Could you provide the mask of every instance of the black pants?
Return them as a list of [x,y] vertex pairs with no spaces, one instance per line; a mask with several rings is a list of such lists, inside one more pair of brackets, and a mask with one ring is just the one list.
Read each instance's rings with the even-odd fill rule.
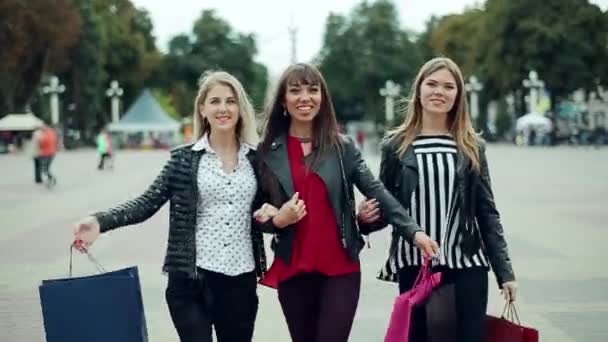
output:
[[[454,309],[456,316],[456,325],[457,333],[456,340],[460,342],[483,342],[485,338],[486,313],[488,298],[488,271],[484,268],[469,268],[471,269],[447,270],[443,270],[442,285],[454,285]],[[414,309],[412,316],[412,324],[411,329],[414,334],[410,336],[410,342],[421,342],[426,341],[427,337],[426,324],[426,313],[423,305]],[[419,271],[419,267],[408,267],[399,270],[399,288],[401,294],[412,288]]]
[[50,156],[45,156],[39,157],[40,169],[41,175],[41,180],[43,175],[47,177],[47,181],[54,181],[55,179],[54,175],[50,172],[50,168],[54,158],[54,154]]
[[42,183],[41,166],[41,160],[39,156],[33,158],[34,163],[34,167],[35,183]]
[[293,342],[347,342],[349,336],[357,307],[359,298],[361,278],[361,274],[358,272],[346,275],[329,277],[319,273],[307,273],[295,276],[281,283],[278,289],[279,299],[287,324]]
[[177,273],[169,275],[166,298],[170,313],[181,342],[212,342],[212,325],[215,329],[215,333],[218,342],[250,342],[252,339],[258,306],[258,299],[256,291],[257,282],[255,272],[251,272],[232,277],[198,268],[198,279],[193,279]]
[[111,154],[107,153],[103,153],[101,154],[100,155],[100,159],[98,165],[98,169],[101,170],[105,168],[106,160],[109,159],[111,160],[112,157]]

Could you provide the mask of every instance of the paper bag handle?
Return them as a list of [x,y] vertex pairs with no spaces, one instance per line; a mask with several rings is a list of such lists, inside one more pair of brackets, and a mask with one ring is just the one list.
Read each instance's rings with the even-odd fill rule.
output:
[[519,325],[521,325],[521,323],[516,310],[515,305],[513,302],[508,302],[508,300],[505,304],[501,317]]
[[88,259],[91,261],[98,271],[100,273],[106,273],[106,271],[100,263],[93,256],[86,247],[84,247],[82,240],[77,239],[70,245],[70,249],[69,254],[70,254],[69,261],[69,276],[71,279],[73,272],[73,250],[76,248],[86,254]]

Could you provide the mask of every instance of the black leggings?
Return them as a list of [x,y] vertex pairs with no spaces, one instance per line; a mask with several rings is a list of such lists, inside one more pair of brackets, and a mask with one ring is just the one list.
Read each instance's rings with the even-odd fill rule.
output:
[[[442,270],[442,285],[454,284],[454,309],[457,317],[456,327],[457,331],[456,336],[456,340],[460,342],[483,342],[485,338],[486,313],[488,298],[488,270],[484,268],[472,268],[468,269],[456,269]],[[410,341],[414,342],[422,342],[427,340],[426,321],[426,312],[423,305],[414,309],[412,315],[412,321]],[[399,287],[400,293],[405,292],[412,288],[419,271],[419,267],[407,267],[399,270]]]
[[293,342],[344,342],[348,341],[359,298],[361,278],[361,274],[358,272],[340,276],[328,276],[318,273],[306,273],[295,276],[281,283],[278,289],[279,299],[289,330]]
[[108,160],[113,163],[112,159],[112,155],[109,153],[104,153],[100,154],[100,159],[98,165],[98,169],[100,170],[104,169],[106,165],[106,161]]
[[192,279],[180,274],[170,274],[166,294],[166,298],[170,313],[181,342],[212,342],[212,325],[214,326],[218,342],[250,342],[252,339],[258,306],[258,299],[256,291],[257,282],[255,272],[251,272],[232,277],[198,268],[198,279]]

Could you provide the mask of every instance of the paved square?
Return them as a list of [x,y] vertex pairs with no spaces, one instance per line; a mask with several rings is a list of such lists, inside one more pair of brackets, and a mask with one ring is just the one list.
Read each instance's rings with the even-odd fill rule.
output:
[[[541,332],[541,340],[553,342],[608,341],[608,269],[603,263],[608,237],[605,215],[608,204],[608,149],[574,148],[522,148],[493,144],[488,150],[496,200],[502,215],[516,273],[520,282],[521,294],[518,310],[523,323],[537,327]],[[0,296],[0,342],[44,342],[38,287],[42,279],[66,276],[72,223],[87,213],[114,205],[140,194],[155,177],[168,157],[167,151],[118,151],[115,171],[96,171],[97,157],[93,149],[60,153],[52,166],[59,179],[58,187],[51,191],[33,184],[32,160],[24,155],[0,155]],[[140,268],[149,334],[152,342],[178,341],[164,302],[166,279],[160,272],[167,238],[168,210],[166,206],[147,222],[102,236],[92,251],[108,270],[136,264]],[[386,256],[388,231],[375,233],[371,238],[372,248],[364,250],[362,257],[362,294],[351,338],[354,342],[382,341],[397,286],[375,280],[376,272]],[[254,341],[290,341],[274,290],[260,287],[260,308]],[[495,282],[491,276],[490,313],[499,312],[502,304]],[[94,269],[84,256],[75,258],[75,270],[78,275],[92,274]],[[366,159],[374,171],[378,169],[379,157],[367,152]]]

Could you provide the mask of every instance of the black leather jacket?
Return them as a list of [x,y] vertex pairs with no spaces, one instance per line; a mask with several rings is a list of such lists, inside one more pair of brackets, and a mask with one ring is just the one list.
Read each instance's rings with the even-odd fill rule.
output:
[[[355,218],[355,209],[350,200],[353,196],[353,184],[367,197],[376,198],[388,222],[393,225],[399,234],[411,241],[415,232],[422,230],[413,221],[398,202],[373,175],[365,163],[360,152],[352,139],[342,135],[343,147],[340,153],[335,149],[321,159],[320,163],[313,169],[325,183],[339,228],[339,236],[351,260],[356,261],[364,243]],[[260,156],[277,178],[281,189],[281,204],[287,201],[294,195],[294,190],[287,148],[286,135],[281,135],[271,144],[271,152],[265,156]],[[281,229],[275,228],[270,221],[261,227],[265,232],[274,234],[273,247],[276,256],[280,258],[286,263],[290,263],[296,236],[296,226],[292,225]],[[269,194],[262,189],[262,196],[265,202],[271,203]],[[344,169],[344,178],[341,171],[340,155]]]
[[[460,224],[464,236],[462,248],[466,252],[470,253],[476,251],[481,247],[488,256],[493,270],[500,286],[505,282],[515,280],[515,278],[499,213],[496,207],[492,190],[487,160],[485,152],[485,144],[480,143],[480,172],[474,171],[470,166],[470,161],[464,153],[458,152],[456,177],[457,195],[460,200],[462,213]],[[380,172],[380,179],[386,187],[399,201],[406,208],[410,208],[411,196],[418,183],[418,166],[415,154],[411,145],[400,158],[397,153],[398,146],[395,139],[388,138],[383,142]],[[362,225],[362,229],[367,233],[380,229],[388,223],[381,219],[380,222],[370,225]]]
[[[109,210],[93,214],[100,223],[102,233],[120,227],[139,223],[144,221],[155,213],[168,201],[170,202],[169,229],[167,249],[163,270],[168,273],[179,272],[184,273],[193,278],[197,277],[195,236],[196,222],[199,195],[197,183],[198,166],[201,157],[205,151],[192,151],[192,144],[174,149],[171,153],[171,157],[164,167],[160,174],[144,193],[138,197]],[[266,259],[262,234],[256,221],[252,219],[252,240],[257,276],[261,278],[266,270]],[[252,204],[252,210],[259,208],[262,203],[259,190]],[[254,169],[256,151],[252,149],[247,156]]]

